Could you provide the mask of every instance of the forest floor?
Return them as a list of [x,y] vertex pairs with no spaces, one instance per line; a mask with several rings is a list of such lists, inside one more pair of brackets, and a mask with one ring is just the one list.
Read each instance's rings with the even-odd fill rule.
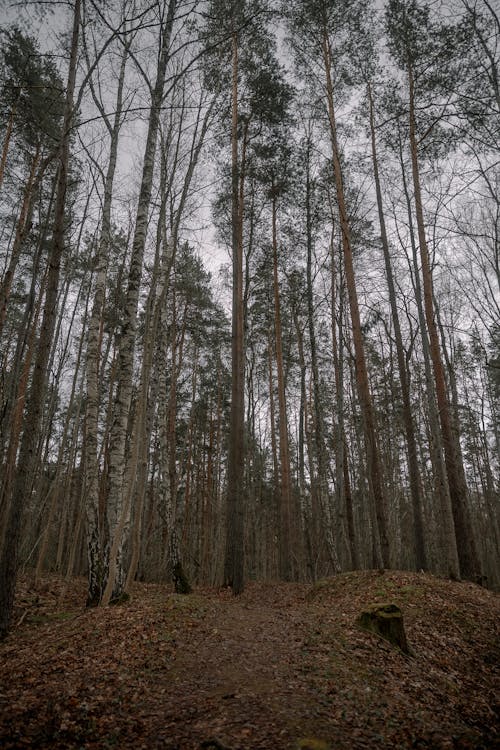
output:
[[[161,748],[165,750],[354,750],[364,748],[500,748],[499,715],[500,679],[499,596],[472,584],[446,581],[424,574],[368,571],[343,574],[315,585],[250,583],[237,599],[227,591],[204,588],[182,597],[159,585],[137,584],[128,603],[104,609],[84,609],[85,580],[74,581],[60,602],[62,582],[52,576],[36,592],[26,578],[19,581],[14,630],[0,646],[0,748]],[[402,608],[408,640],[414,656],[406,656],[381,638],[357,628],[356,618],[367,604],[392,601]]]

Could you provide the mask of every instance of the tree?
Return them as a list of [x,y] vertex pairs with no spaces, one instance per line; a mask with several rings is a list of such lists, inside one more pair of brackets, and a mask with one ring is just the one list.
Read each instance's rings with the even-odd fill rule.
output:
[[292,92],[281,76],[277,60],[269,60],[266,68],[262,68],[254,84],[255,92],[251,115],[260,121],[261,132],[252,145],[254,160],[251,166],[252,171],[263,186],[266,194],[265,199],[271,203],[271,242],[274,320],[274,335],[278,388],[279,434],[280,514],[280,574],[283,580],[291,580],[294,576],[292,565],[293,558],[292,545],[292,488],[283,353],[283,340],[278,258],[279,252],[278,225],[278,203],[285,197],[290,177],[290,162],[291,150],[288,144],[291,134],[290,125],[287,121]]
[[[44,39],[43,55],[29,35],[7,25],[0,39],[0,173],[0,527],[0,601],[10,608],[16,567],[42,584],[46,573],[89,575],[88,605],[102,605],[134,591],[134,580],[171,584],[180,593],[197,584],[228,584],[239,594],[248,579],[309,580],[357,567],[420,567],[457,577],[482,571],[492,585],[498,583],[498,331],[500,326],[498,248],[500,209],[495,159],[497,16],[490,0],[453,0],[454,18],[423,0],[391,0],[383,27],[370,1],[312,0],[308,2],[162,1],[138,8],[129,1],[83,4],[72,54],[65,58]],[[279,61],[283,32],[288,33],[296,69],[285,71]],[[452,502],[453,468],[461,502]],[[387,64],[377,69],[378,44]],[[66,87],[59,77],[70,59]],[[216,271],[225,251],[230,262]]]
[[40,152],[43,146],[54,152],[53,136],[59,129],[64,109],[64,88],[53,60],[49,57],[42,56],[34,39],[23,33],[18,27],[13,27],[7,34],[7,41],[2,50],[3,80],[1,86],[0,122],[6,123],[6,127],[0,165],[0,187],[2,187],[12,135],[19,150],[27,147],[28,154]]
[[119,372],[110,442],[109,489],[107,517],[110,537],[109,549],[105,557],[106,583],[102,597],[103,603],[108,603],[111,598],[120,596],[125,582],[122,557],[123,547],[123,535],[130,509],[124,501],[124,492],[129,492],[130,488],[124,485],[127,434],[132,394],[132,380],[137,321],[137,312],[145,249],[149,207],[151,199],[154,167],[161,107],[163,99],[167,66],[171,51],[171,39],[177,5],[176,0],[169,0],[164,21],[161,26],[160,47],[155,84],[151,88],[151,104],[149,113],[147,137],[144,153],[141,185],[137,208],[128,277],[128,282],[119,343]]
[[416,219],[422,274],[426,323],[429,336],[431,354],[450,494],[454,519],[461,574],[468,578],[475,578],[479,575],[477,554],[472,531],[468,520],[467,491],[463,466],[457,454],[454,438],[444,371],[435,316],[433,284],[430,256],[427,241],[421,189],[419,153],[419,141],[428,136],[434,125],[434,121],[422,132],[417,119],[417,105],[422,99],[447,90],[456,71],[451,64],[455,61],[452,41],[457,38],[457,30],[452,27],[434,25],[431,20],[429,10],[426,6],[419,6],[416,0],[390,0],[386,17],[388,38],[391,51],[396,60],[406,72],[408,89],[408,130],[410,147]]
[[380,229],[380,236],[382,247],[389,295],[389,299],[397,353],[398,368],[403,404],[403,414],[408,454],[408,461],[413,513],[415,544],[415,561],[418,569],[427,569],[427,563],[425,549],[423,512],[421,496],[421,486],[418,466],[417,447],[411,404],[409,383],[407,374],[405,354],[397,306],[395,286],[385,219],[378,163],[375,123],[375,113],[372,84],[368,80],[367,87],[367,93],[369,105],[369,118],[373,169]]
[[2,54],[3,80],[1,88],[2,105],[0,109],[0,119],[8,119],[2,157],[0,164],[0,188],[3,181],[9,146],[13,135],[21,164],[28,163],[28,172],[7,268],[0,284],[0,336],[4,326],[12,284],[23,246],[30,228],[30,219],[34,197],[48,166],[58,154],[54,141],[54,134],[60,131],[64,109],[63,84],[51,58],[43,58],[38,49],[35,40],[23,34],[16,26],[8,34],[8,40]]
[[[262,16],[266,11],[266,3],[236,3],[232,0],[213,0],[208,15],[208,22],[204,32],[209,39],[220,39],[220,57],[214,60],[209,71],[208,83],[227,95],[227,86],[230,92],[231,146],[231,241],[232,263],[232,384],[228,466],[226,547],[224,581],[237,594],[242,593],[244,586],[244,532],[245,498],[244,476],[245,460],[245,401],[244,397],[245,365],[243,277],[243,237],[246,163],[249,132],[253,114],[252,103],[256,104],[258,112],[267,93],[259,85],[259,67],[256,60],[261,61],[268,37],[262,24]],[[249,111],[242,117],[239,82],[240,75],[249,90]]]
[[379,565],[390,566],[390,546],[388,533],[386,499],[384,493],[381,461],[377,439],[375,412],[369,384],[354,267],[352,234],[347,206],[334,96],[334,71],[339,82],[342,74],[342,55],[345,50],[345,41],[354,31],[356,18],[367,11],[363,3],[347,5],[327,0],[318,0],[305,6],[300,3],[290,4],[287,14],[296,49],[304,66],[317,65],[320,72],[328,120],[333,162],[333,172],[340,223],[344,261],[356,362],[356,381],[362,412],[371,502],[374,510],[373,520],[374,530],[374,561]]
[[[89,586],[87,604],[95,605],[100,601],[103,591],[105,570],[103,543],[104,533],[99,517],[98,436],[99,390],[101,328],[106,290],[106,281],[112,238],[112,225],[111,214],[114,182],[117,165],[120,129],[123,123],[123,94],[126,66],[130,42],[126,41],[123,50],[116,92],[115,112],[112,122],[106,113],[103,104],[94,94],[109,135],[109,159],[103,187],[103,198],[100,233],[95,260],[95,272],[94,299],[88,327],[86,355],[85,359],[86,381],[86,419],[85,450],[87,537]],[[92,77],[89,85],[93,87]]]
[[35,371],[27,404],[23,433],[5,538],[0,560],[0,638],[8,633],[14,598],[21,524],[22,516],[31,482],[36,456],[36,443],[40,427],[47,388],[47,368],[56,320],[60,270],[65,238],[65,203],[67,186],[70,137],[73,114],[73,100],[78,52],[81,0],[75,0],[64,116],[60,144],[58,177],[51,252],[49,257],[44,308],[35,362]]

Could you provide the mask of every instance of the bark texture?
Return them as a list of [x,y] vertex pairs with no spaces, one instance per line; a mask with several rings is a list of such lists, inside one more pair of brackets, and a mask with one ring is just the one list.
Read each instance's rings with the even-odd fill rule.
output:
[[420,473],[418,467],[417,445],[411,405],[410,390],[405,358],[405,354],[397,305],[395,286],[386,227],[378,164],[375,131],[375,125],[374,104],[371,86],[368,84],[369,111],[373,170],[375,183],[380,232],[389,297],[396,347],[398,368],[403,406],[403,417],[407,447],[410,488],[412,502],[415,550],[415,562],[417,569],[427,569],[427,563],[425,545]]
[[232,370],[228,468],[226,539],[224,574],[225,584],[231,587],[235,595],[242,593],[244,586],[244,526],[245,504],[244,473],[244,370],[245,366],[244,351],[243,263],[242,233],[243,215],[243,206],[240,198],[238,154],[238,33],[232,33],[232,117],[231,140],[232,210],[232,256],[233,279],[232,302],[232,342],[231,346]]
[[[112,598],[119,597],[125,584],[122,555],[124,538],[128,527],[130,510],[123,501],[128,488],[124,488],[125,458],[128,425],[133,385],[132,381],[136,336],[138,301],[143,268],[143,263],[154,170],[161,107],[163,98],[167,66],[170,55],[170,43],[177,4],[176,0],[170,0],[161,36],[161,46],[148,123],[148,129],[143,162],[143,170],[135,223],[126,294],[118,353],[118,377],[117,390],[113,410],[113,421],[110,438],[109,477],[109,489],[107,513],[108,539],[105,555],[106,580],[112,579]],[[110,556],[111,549],[116,549],[116,555]],[[119,536],[118,544],[114,544],[115,535]]]
[[331,68],[332,55],[328,35],[325,28],[323,39],[323,59],[325,68],[327,101],[332,147],[333,162],[337,201],[340,219],[342,242],[347,289],[351,318],[353,339],[355,354],[355,372],[357,389],[362,413],[367,464],[368,483],[370,490],[370,500],[374,507],[374,538],[375,556],[381,558],[376,562],[386,567],[390,567],[390,549],[386,502],[383,486],[382,468],[376,434],[376,419],[369,384],[353,262],[351,232],[345,197],[336,126]]
[[60,269],[64,250],[65,228],[65,213],[70,134],[73,112],[73,101],[78,53],[81,0],[75,0],[69,65],[59,162],[52,242],[49,254],[46,293],[31,388],[28,397],[17,469],[6,527],[6,532],[0,560],[0,639],[8,633],[14,601],[19,545],[22,518],[31,490],[31,484],[36,466],[38,436],[40,431],[47,388],[49,359],[57,316]]
[[411,63],[408,68],[409,96],[409,128],[415,207],[423,284],[425,317],[429,336],[430,352],[433,368],[447,475],[456,536],[461,576],[474,580],[480,576],[480,568],[472,530],[468,518],[467,497],[468,493],[464,478],[463,465],[459,466],[458,459],[455,449],[451,417],[434,308],[433,297],[433,281],[426,235],[421,192],[416,125],[414,83]]

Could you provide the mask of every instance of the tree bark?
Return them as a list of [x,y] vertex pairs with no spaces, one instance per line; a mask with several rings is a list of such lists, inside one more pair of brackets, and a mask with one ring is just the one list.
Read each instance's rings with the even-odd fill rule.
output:
[[[174,22],[177,0],[169,0],[167,13],[161,36],[161,47],[149,116],[147,137],[144,155],[142,176],[130,262],[128,282],[118,354],[119,363],[117,391],[114,404],[114,418],[110,437],[109,488],[107,515],[109,534],[108,548],[105,552],[106,579],[112,576],[112,599],[122,595],[124,581],[122,554],[123,544],[123,533],[128,525],[128,520],[121,517],[128,512],[123,504],[124,496],[125,454],[128,423],[132,393],[132,382],[137,323],[137,313],[147,229],[148,217],[151,196],[160,113],[164,89],[167,65],[170,55],[170,41]],[[110,550],[109,546],[116,533],[122,533],[122,538],[116,546],[117,554],[113,560],[109,556]]]
[[87,606],[96,606],[101,598],[104,584],[103,555],[103,542],[104,534],[99,517],[99,473],[98,450],[99,394],[100,349],[102,317],[105,299],[108,261],[112,227],[111,218],[114,178],[116,170],[123,101],[123,90],[128,49],[125,45],[120,69],[115,106],[115,116],[110,131],[110,152],[105,180],[100,234],[95,265],[94,301],[89,322],[85,365],[86,373],[86,406],[84,451],[86,478],[86,496],[85,501],[88,571],[88,583]]
[[414,83],[412,67],[409,63],[408,68],[409,96],[409,130],[416,219],[422,269],[425,315],[430,344],[430,352],[433,368],[447,475],[454,521],[461,575],[472,580],[476,579],[480,573],[476,549],[467,520],[467,488],[463,480],[464,475],[463,468],[458,466],[454,444],[449,404],[436,324],[434,315],[432,274],[426,236],[421,192],[416,127]]
[[235,595],[242,593],[244,586],[244,527],[245,505],[244,472],[245,455],[244,420],[244,371],[245,367],[244,348],[243,268],[242,228],[243,220],[243,207],[239,192],[238,137],[238,34],[233,30],[232,39],[232,96],[231,100],[232,116],[231,139],[232,223],[232,256],[233,278],[232,303],[232,345],[231,349],[232,375],[229,439],[227,503],[226,536],[224,575],[225,584],[231,587]]
[[37,453],[36,449],[43,415],[43,406],[47,389],[48,374],[47,370],[56,320],[61,260],[64,253],[66,189],[67,191],[70,135],[73,113],[73,99],[77,64],[81,0],[75,0],[71,46],[59,162],[59,171],[55,205],[52,245],[49,254],[46,296],[33,376],[27,405],[17,470],[6,528],[5,540],[0,561],[0,639],[8,633],[14,602],[19,545],[22,518],[27,499]]
[[353,261],[350,223],[347,212],[340,159],[340,153],[338,145],[331,72],[331,52],[328,35],[325,28],[323,39],[323,55],[326,77],[326,88],[337,201],[340,219],[345,272],[351,317],[353,339],[355,354],[355,369],[357,389],[362,413],[367,463],[367,469],[371,500],[374,506],[376,526],[375,532],[379,537],[381,554],[380,565],[390,567],[390,546],[388,530],[386,500],[383,488],[382,469],[376,435],[376,419],[369,384],[360,315]]
[[375,132],[375,121],[373,95],[370,83],[368,83],[369,114],[373,170],[374,174],[381,239],[392,320],[394,329],[398,367],[403,405],[403,417],[407,447],[410,488],[412,502],[414,535],[415,561],[417,569],[427,569],[427,563],[425,546],[420,474],[418,466],[417,447],[411,406],[410,389],[407,374],[404,348],[397,306],[395,286],[386,227],[379,173]]
[[277,198],[275,189],[273,184],[272,191],[272,237],[273,271],[274,326],[278,389],[279,433],[280,479],[280,574],[283,580],[290,581],[293,577],[291,549],[292,545],[291,517],[292,495],[288,432],[283,357],[281,311],[278,272],[277,208]]

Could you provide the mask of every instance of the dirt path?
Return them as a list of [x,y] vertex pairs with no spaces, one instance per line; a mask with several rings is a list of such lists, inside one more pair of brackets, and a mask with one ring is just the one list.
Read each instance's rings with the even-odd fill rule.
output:
[[[205,613],[200,637],[195,636],[176,657],[175,662],[166,675],[180,701],[173,701],[170,721],[161,738],[166,747],[182,747],[184,743],[214,739],[223,746],[242,747],[276,748],[279,741],[286,748],[292,742],[309,711],[311,696],[305,693],[302,678],[303,645],[310,627],[304,605],[305,588],[295,587],[293,599],[287,604],[275,589],[263,590],[257,600],[223,598]],[[168,738],[173,734],[178,739],[170,746]]]
[[[61,613],[47,601],[38,607],[38,619],[26,614],[21,627],[0,648],[0,746],[7,748],[162,748],[166,750],[227,750],[346,750],[368,748],[486,748],[496,746],[498,709],[498,597],[471,584],[455,584],[426,576],[393,573],[382,576],[371,573],[346,574],[316,587],[293,584],[250,584],[242,597],[234,598],[227,593],[204,589],[187,598],[169,594],[160,586],[138,586],[130,603],[123,607],[87,611],[72,606]],[[404,657],[385,642],[356,628],[355,617],[365,603],[389,599],[401,605],[415,658]],[[32,594],[25,592],[24,607]]]

